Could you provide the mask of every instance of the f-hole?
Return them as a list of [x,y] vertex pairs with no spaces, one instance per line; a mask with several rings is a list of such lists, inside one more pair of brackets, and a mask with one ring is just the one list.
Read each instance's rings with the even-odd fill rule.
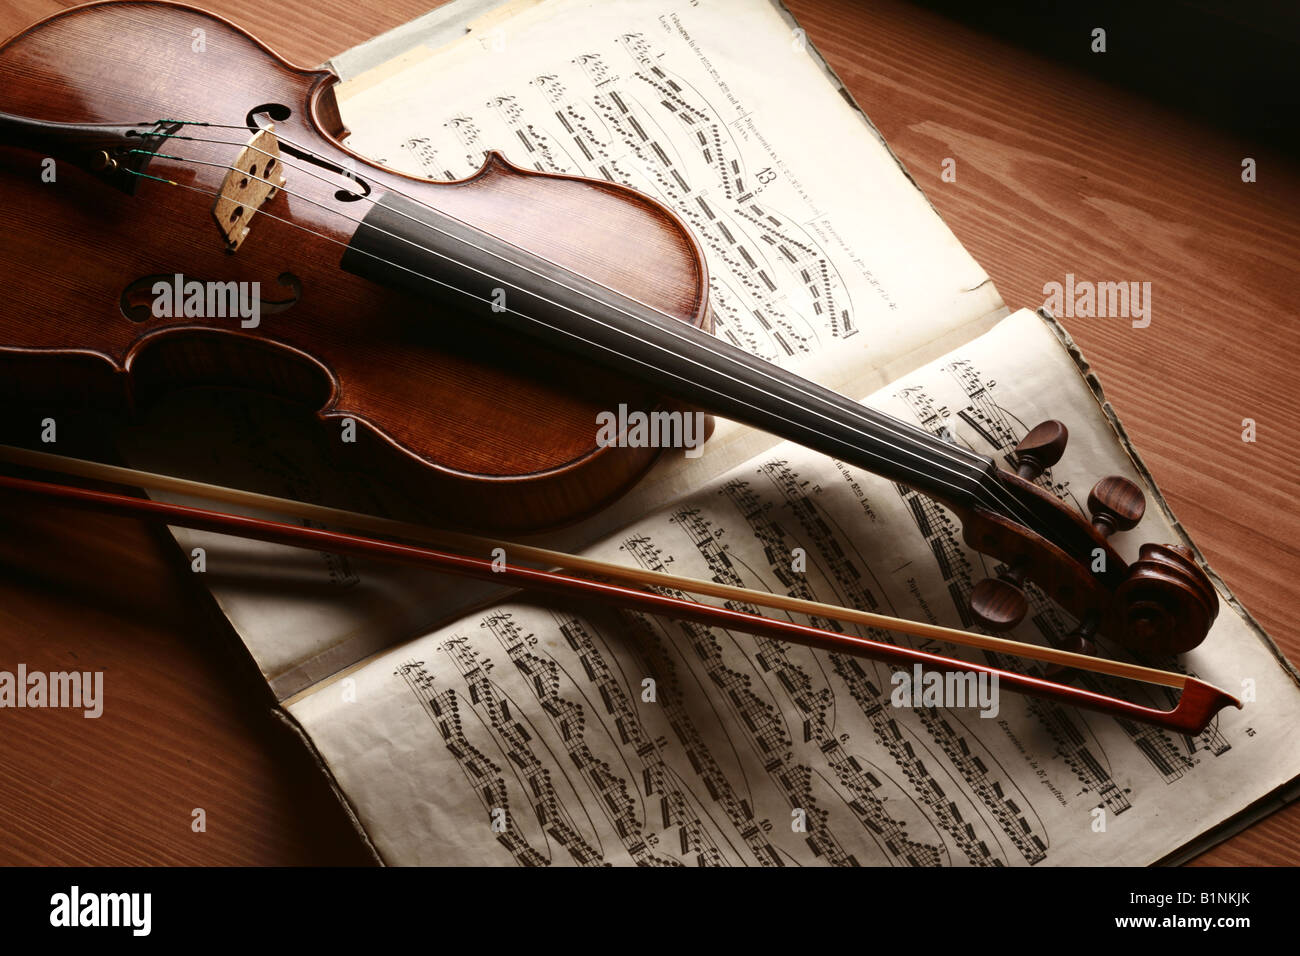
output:
[[[323,158],[311,152],[296,148],[281,139],[279,145],[282,153],[287,153],[313,165],[344,177],[356,185],[354,189],[338,189],[333,196],[339,202],[354,202],[370,196],[372,190],[370,184],[351,170]],[[280,103],[266,103],[253,108],[246,114],[246,124],[253,133],[263,128],[265,124],[258,121],[263,115],[275,122],[283,122],[292,115],[292,109]]]

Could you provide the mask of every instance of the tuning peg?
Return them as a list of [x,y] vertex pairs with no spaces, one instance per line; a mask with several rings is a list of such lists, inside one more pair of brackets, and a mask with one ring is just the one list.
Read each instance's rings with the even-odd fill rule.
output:
[[1047,420],[1035,426],[1014,448],[1018,477],[1028,481],[1035,481],[1044,470],[1056,464],[1062,456],[1068,440],[1068,430],[1063,423],[1053,420]]
[[1027,563],[1023,559],[1014,564],[1003,577],[985,578],[975,585],[970,596],[970,609],[979,623],[990,630],[997,632],[1012,629],[1022,621],[1027,613],[1028,603],[1021,586],[1027,569]]
[[1120,476],[1109,476],[1098,481],[1089,494],[1088,505],[1094,528],[1102,535],[1106,537],[1117,531],[1128,531],[1138,524],[1145,512],[1145,500],[1143,492],[1132,482]]

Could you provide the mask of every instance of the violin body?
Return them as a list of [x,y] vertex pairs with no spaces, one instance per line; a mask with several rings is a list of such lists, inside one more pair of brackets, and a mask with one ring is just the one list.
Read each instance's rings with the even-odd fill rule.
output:
[[[338,268],[364,203],[337,201],[338,182],[321,166],[321,179],[291,171],[288,186],[251,220],[248,239],[231,255],[213,217],[211,193],[146,180],[129,196],[68,163],[55,162],[55,182],[43,182],[44,161],[37,151],[0,149],[0,196],[6,211],[0,246],[8,281],[0,328],[0,394],[38,409],[68,402],[124,408],[182,386],[225,386],[255,389],[310,404],[323,427],[337,437],[346,418],[355,422],[355,443],[334,442],[342,467],[382,471],[451,518],[474,514],[479,527],[521,529],[560,524],[599,507],[627,489],[653,462],[657,448],[596,447],[596,413],[622,404],[649,411],[661,402],[652,389],[558,353],[539,361],[536,347]],[[15,36],[0,48],[0,111],[61,123],[98,124],[179,119],[245,127],[251,112],[270,113],[280,137],[361,175],[371,188],[391,188],[698,327],[708,323],[706,271],[700,250],[687,229],[667,209],[620,185],[521,170],[495,154],[467,180],[445,183],[410,177],[377,166],[348,149],[333,94],[334,74],[291,66],[243,30],[222,19],[190,8],[148,1],[89,4],[52,17]],[[258,328],[245,328],[241,317],[155,316],[149,307],[151,286],[177,275],[187,280],[260,283],[262,306]],[[214,128],[186,130],[227,144],[185,142],[185,155],[215,165],[147,171],[212,191],[249,131]]]
[[[382,474],[413,491],[448,522],[494,530],[534,529],[569,521],[606,504],[633,484],[653,462],[657,449],[597,446],[598,415],[620,407],[648,412],[670,398],[768,431],[926,493],[958,514],[968,545],[1005,563],[1005,573],[974,588],[970,611],[989,630],[1009,630],[1027,614],[1023,583],[1030,580],[1082,622],[1075,642],[1086,651],[1099,633],[1142,653],[1179,653],[1202,641],[1217,613],[1217,593],[1191,553],[1178,545],[1144,544],[1137,561],[1126,564],[1107,538],[1138,524],[1144,507],[1141,491],[1122,477],[1102,478],[1090,497],[1091,523],[1032,482],[1065,450],[1065,426],[1045,421],[1020,441],[1018,473],[755,357],[711,335],[706,262],[691,233],[670,210],[631,189],[601,181],[524,171],[494,153],[470,179],[444,183],[398,174],[349,150],[334,96],[334,74],[293,67],[234,24],[194,9],[148,0],[80,6],[39,23],[0,46],[0,251],[7,268],[7,307],[0,317],[0,396],[29,406],[71,401],[125,408],[176,386],[242,386],[305,402],[332,432],[340,467]],[[174,279],[260,288],[258,326],[204,309],[151,309],[147,296]],[[232,201],[251,184],[266,186],[253,205]],[[266,165],[287,154],[282,184]],[[273,132],[281,154],[254,147]],[[80,162],[41,155],[45,142]],[[115,145],[99,154],[85,146],[98,138]],[[439,298],[444,287],[472,300]]]

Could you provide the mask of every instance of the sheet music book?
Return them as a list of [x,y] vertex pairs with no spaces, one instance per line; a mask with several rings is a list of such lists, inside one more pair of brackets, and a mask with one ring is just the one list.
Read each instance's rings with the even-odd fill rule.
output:
[[[181,547],[207,549],[207,584],[381,861],[390,864],[593,865],[1138,865],[1183,858],[1292,796],[1300,769],[1298,675],[1218,577],[1221,612],[1205,644],[1180,659],[1146,662],[1192,674],[1251,700],[1195,737],[1004,693],[995,709],[895,706],[891,666],[713,628],[617,611],[591,612],[406,569],[175,529]],[[1096,478],[1119,473],[1143,486],[1150,506],[1139,530],[1113,539],[1127,560],[1142,541],[1188,542],[1068,333],[1047,315],[1008,309],[783,7],[758,0],[529,0],[506,5],[460,0],[333,60],[351,148],[404,171],[439,179],[464,178],[495,148],[521,166],[624,182],[669,205],[693,227],[709,262],[718,336],[1001,462],[1034,423],[1056,417],[1070,428],[1068,452],[1038,483],[1080,511]],[[615,561],[959,627],[972,627],[966,598],[997,563],[967,548],[952,514],[918,493],[754,430],[722,423],[698,459],[668,453],[632,493],[594,518],[534,541]],[[308,438],[277,405],[206,393],[180,397],[122,439],[129,463],[355,509],[418,518],[422,508],[364,475],[328,468],[324,437]],[[1012,637],[1057,645],[1076,623],[1030,587],[1031,611]],[[1174,691],[1087,675],[1081,686],[1169,708]],[[950,655],[1036,673],[1035,666],[1003,656],[932,646]],[[199,445],[186,437],[196,414],[227,428]]]

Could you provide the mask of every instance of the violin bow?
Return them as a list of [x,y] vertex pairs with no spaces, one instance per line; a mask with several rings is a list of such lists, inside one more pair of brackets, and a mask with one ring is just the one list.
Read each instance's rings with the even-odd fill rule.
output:
[[[70,507],[309,549],[425,566],[455,575],[606,604],[792,642],[813,648],[944,672],[987,674],[1014,692],[1041,697],[1190,734],[1200,733],[1223,707],[1243,705],[1223,690],[1188,675],[843,607],[677,575],[629,567],[529,545],[428,528],[421,525],[180,478],[0,445],[1,462],[93,480],[201,498],[435,545],[490,553],[500,547],[510,557],[505,564],[456,552],[71,486],[0,475],[0,489]],[[811,626],[649,591],[642,587],[667,588],[1031,658],[1066,668],[1086,670],[1182,690],[1176,708],[1166,711],[1020,673]],[[511,558],[603,577],[604,581],[513,564]]]

